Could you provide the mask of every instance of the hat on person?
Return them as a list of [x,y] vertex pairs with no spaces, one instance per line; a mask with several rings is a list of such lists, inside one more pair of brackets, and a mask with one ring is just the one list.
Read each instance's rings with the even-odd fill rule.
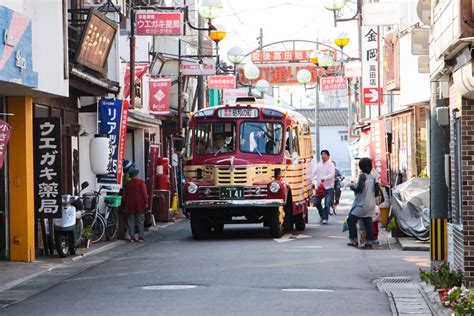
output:
[[134,166],[133,162],[128,160],[124,160],[123,167],[123,169],[124,173],[128,173],[129,169]]
[[130,167],[128,171],[128,175],[129,173],[130,177],[134,177],[138,175],[139,174],[139,170],[134,168],[135,167]]

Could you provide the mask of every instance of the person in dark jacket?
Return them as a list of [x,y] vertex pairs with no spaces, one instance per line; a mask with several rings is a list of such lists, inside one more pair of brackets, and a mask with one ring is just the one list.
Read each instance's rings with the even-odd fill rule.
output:
[[123,193],[125,215],[127,215],[127,227],[130,237],[129,242],[135,242],[135,227],[138,226],[138,242],[144,242],[144,227],[145,213],[148,203],[148,199],[145,182],[137,177],[139,171],[134,168],[130,168],[128,172],[130,179],[124,188],[124,195]]

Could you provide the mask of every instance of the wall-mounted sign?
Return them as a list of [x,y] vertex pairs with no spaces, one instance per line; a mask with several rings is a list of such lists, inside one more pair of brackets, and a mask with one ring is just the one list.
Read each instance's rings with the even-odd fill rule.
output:
[[113,186],[114,190],[118,190],[122,186],[123,166],[124,155],[126,143],[126,139],[128,120],[128,102],[123,100],[110,98],[101,98],[99,102],[100,133],[108,135],[110,139],[110,157],[109,174],[97,177],[98,184],[104,184]]
[[323,77],[320,79],[320,83],[322,91],[332,91],[341,89],[343,90],[347,90],[347,81],[345,77],[342,77],[331,76],[327,77]]
[[115,36],[117,29],[117,25],[107,17],[95,10],[91,10],[84,28],[79,46],[76,55],[76,62],[99,72],[104,73],[106,70],[106,64]]
[[[135,82],[136,84],[140,83],[140,82],[142,78],[147,72],[149,68],[149,64],[145,63],[136,63],[135,66]],[[130,96],[130,64],[127,64],[125,72],[123,88],[123,99],[128,99]]]
[[345,77],[350,78],[361,77],[362,75],[362,69],[361,62],[359,61],[350,61],[352,62],[345,63],[344,66],[344,75]]
[[163,35],[178,36],[182,35],[183,31],[183,16],[182,12],[177,11],[173,12],[136,12],[136,35]]
[[2,120],[0,120],[0,169],[2,169],[4,161],[5,154],[7,147],[8,142],[11,134],[11,126],[6,122]]
[[211,89],[234,89],[236,86],[236,81],[235,76],[231,75],[220,75],[216,76],[209,76],[208,79],[208,88]]
[[370,137],[370,156],[372,160],[374,168],[380,177],[380,182],[381,186],[388,186],[387,163],[387,158],[385,126],[385,120],[371,120]]
[[[369,97],[369,93],[371,95],[378,94],[380,85],[379,80],[380,75],[379,58],[379,40],[378,28],[373,26],[362,26],[362,78],[364,98],[364,103],[367,104],[377,104],[382,103],[382,98],[380,98]],[[374,102],[370,101],[367,103],[365,100],[375,100]]]
[[170,110],[171,81],[171,78],[155,78],[149,80],[149,113],[156,115],[162,115],[169,114]]
[[61,151],[61,122],[59,117],[52,117],[50,118],[35,118],[34,123],[34,165],[35,183],[34,187],[35,199],[35,210],[38,218],[43,218],[47,217],[56,218],[60,218],[62,214],[61,210],[62,204],[61,162],[62,158]]
[[0,81],[10,82],[34,88],[38,87],[38,74],[33,71],[32,36],[32,26],[30,18],[14,11],[4,6],[0,6]]
[[194,63],[194,61],[182,61],[181,64],[181,70],[183,75],[214,75],[216,72],[216,67],[215,62],[216,61],[211,58],[203,58],[200,63],[197,59]]

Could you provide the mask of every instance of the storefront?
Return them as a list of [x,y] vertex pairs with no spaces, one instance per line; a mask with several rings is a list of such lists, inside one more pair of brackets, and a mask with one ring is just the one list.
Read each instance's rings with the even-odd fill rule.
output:
[[[9,233],[8,229],[9,213],[8,200],[9,196],[8,175],[8,158],[4,156],[3,166],[0,169],[0,260],[8,258],[8,237]],[[6,98],[0,96],[0,120],[7,121],[7,115]]]

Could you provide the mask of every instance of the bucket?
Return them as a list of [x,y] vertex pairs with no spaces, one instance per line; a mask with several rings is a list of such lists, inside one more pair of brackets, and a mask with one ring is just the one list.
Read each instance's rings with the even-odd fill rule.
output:
[[388,220],[390,208],[388,207],[384,208],[380,208],[380,222],[382,225],[382,226],[386,227],[388,223]]

